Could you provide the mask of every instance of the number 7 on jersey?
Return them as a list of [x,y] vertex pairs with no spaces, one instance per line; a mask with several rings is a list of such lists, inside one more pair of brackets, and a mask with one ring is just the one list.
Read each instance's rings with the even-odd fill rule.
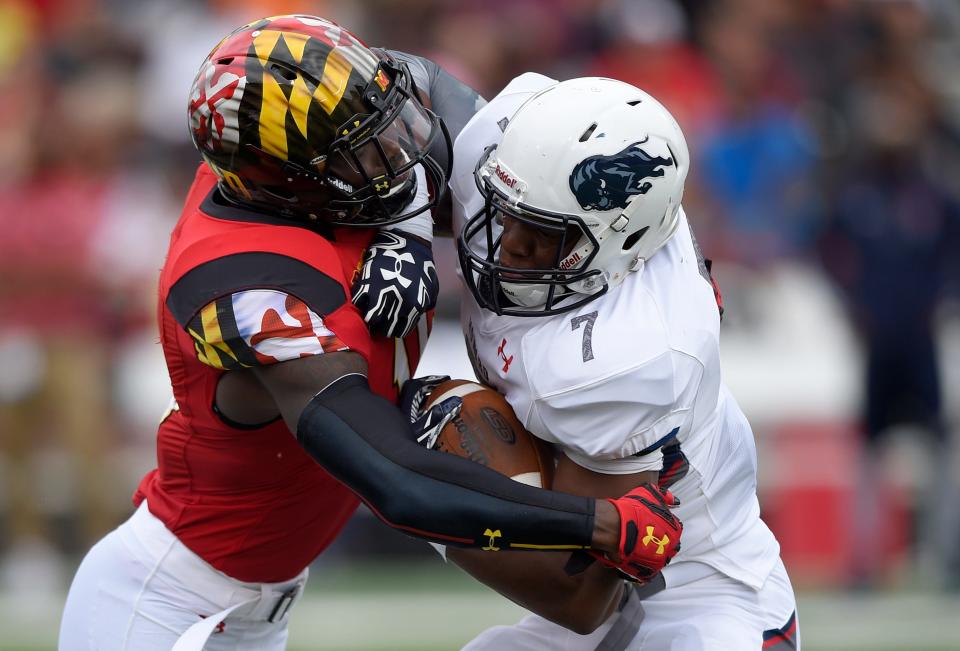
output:
[[584,363],[593,359],[594,357],[592,346],[592,335],[595,322],[598,316],[598,311],[594,311],[589,313],[571,318],[571,330],[578,330],[582,324],[585,324],[583,329],[582,350],[582,360]]

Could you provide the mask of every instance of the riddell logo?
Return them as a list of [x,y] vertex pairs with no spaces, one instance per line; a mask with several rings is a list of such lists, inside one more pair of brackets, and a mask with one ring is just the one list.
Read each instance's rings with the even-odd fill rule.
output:
[[565,270],[580,262],[582,258],[576,251],[574,253],[561,262],[559,266],[559,270]]
[[516,187],[517,180],[504,170],[497,164],[495,169],[495,173],[500,180],[504,182],[508,186],[512,189]]
[[341,179],[335,176],[329,175],[326,180],[330,184],[336,188],[348,194],[352,194],[354,190],[353,186]]

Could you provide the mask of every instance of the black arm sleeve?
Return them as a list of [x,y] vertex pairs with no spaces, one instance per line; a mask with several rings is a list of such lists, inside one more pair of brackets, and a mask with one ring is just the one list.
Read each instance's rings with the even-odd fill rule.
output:
[[394,406],[370,391],[366,378],[360,375],[347,375],[320,392],[300,414],[296,439],[319,464],[356,493],[385,524],[412,535],[456,546],[511,549],[562,550],[589,548],[594,524],[594,501],[589,498],[542,490],[513,481],[481,465],[447,453],[426,450],[404,435],[410,426]]

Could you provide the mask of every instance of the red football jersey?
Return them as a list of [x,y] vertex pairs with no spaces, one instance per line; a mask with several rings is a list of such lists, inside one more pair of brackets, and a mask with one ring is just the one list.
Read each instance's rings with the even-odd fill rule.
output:
[[371,390],[395,403],[401,383],[413,373],[426,339],[429,318],[404,340],[372,337],[350,298],[350,285],[374,230],[340,228],[330,231],[239,209],[218,198],[215,176],[201,164],[172,237],[159,285],[159,328],[176,404],[160,425],[157,439],[158,467],[146,475],[133,498],[136,504],[147,498],[150,509],[184,544],[213,566],[240,581],[278,582],[295,576],[328,546],[358,505],[357,498],[313,461],[279,418],[262,426],[238,426],[219,415],[214,408],[216,386],[222,374],[237,368],[280,362],[296,357],[348,349],[362,354],[368,362]]

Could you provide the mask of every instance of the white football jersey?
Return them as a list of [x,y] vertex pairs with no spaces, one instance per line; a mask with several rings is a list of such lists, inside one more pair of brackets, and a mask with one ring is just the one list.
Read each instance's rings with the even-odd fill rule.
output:
[[[660,469],[662,486],[668,486],[682,502],[675,512],[684,524],[682,549],[664,573],[667,582],[684,561],[702,562],[758,590],[779,560],[779,544],[761,519],[756,493],[756,450],[750,425],[720,380],[719,317],[713,289],[684,214],[676,234],[642,266],[606,294],[577,309],[554,316],[530,317],[499,316],[479,307],[465,286],[461,314],[467,346],[478,378],[503,393],[524,425],[535,435],[556,445],[577,464],[600,473],[621,474]],[[488,146],[498,143],[507,120],[527,98],[556,81],[529,72],[517,78],[473,117],[456,140],[451,185],[454,207],[454,233],[484,206],[473,177],[476,162]]]

